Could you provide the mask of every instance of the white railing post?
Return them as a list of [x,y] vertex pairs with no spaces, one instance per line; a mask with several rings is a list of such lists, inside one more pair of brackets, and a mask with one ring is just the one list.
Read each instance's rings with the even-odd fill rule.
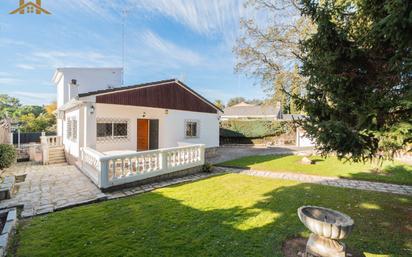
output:
[[108,160],[101,160],[100,163],[100,171],[98,176],[99,186],[101,188],[107,188],[109,185],[109,181],[108,177],[109,173],[109,169]]
[[205,162],[205,145],[201,145],[199,149],[199,155],[200,153],[199,159],[201,163],[202,166]]
[[160,159],[159,157],[161,164],[160,163],[160,168],[162,171],[166,171],[168,169],[167,156],[167,152],[166,152],[162,150],[161,149],[159,153],[160,157]]

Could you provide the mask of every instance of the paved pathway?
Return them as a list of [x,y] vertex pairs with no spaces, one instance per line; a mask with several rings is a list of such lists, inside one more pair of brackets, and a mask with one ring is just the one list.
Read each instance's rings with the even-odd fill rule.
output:
[[106,195],[101,192],[92,182],[75,167],[67,164],[49,165],[45,166],[30,162],[18,163],[11,168],[5,171],[1,176],[27,174],[24,182],[17,183],[15,187],[15,195],[12,199],[6,200],[0,202],[0,209],[15,206],[23,206],[22,216],[25,217],[51,212],[54,210],[66,208],[74,205],[106,199]]
[[357,189],[389,193],[407,195],[412,195],[412,186],[391,184],[386,183],[374,182],[355,180],[344,179],[336,177],[330,177],[311,175],[302,174],[286,172],[280,172],[262,171],[245,169],[233,168],[221,167],[217,167],[218,170],[222,172],[224,171],[255,176],[271,178],[276,179],[282,179],[289,180],[298,181],[306,183],[311,183],[331,186]]

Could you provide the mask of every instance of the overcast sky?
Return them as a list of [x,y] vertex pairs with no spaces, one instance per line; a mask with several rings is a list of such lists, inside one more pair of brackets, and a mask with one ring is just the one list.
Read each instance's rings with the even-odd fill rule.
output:
[[56,67],[122,67],[122,12],[127,9],[125,32],[125,84],[128,85],[172,78],[180,79],[210,100],[220,99],[226,102],[230,97],[241,96],[248,98],[263,98],[264,94],[259,86],[254,85],[254,81],[234,73],[235,57],[231,51],[239,34],[239,17],[254,15],[243,8],[243,1],[231,0],[124,0],[117,1],[103,0],[42,0],[42,7],[50,11],[52,15],[9,15],[10,11],[18,7],[19,0],[0,0],[0,93],[6,93],[18,97],[26,104],[45,104],[55,100],[55,88],[50,81]]

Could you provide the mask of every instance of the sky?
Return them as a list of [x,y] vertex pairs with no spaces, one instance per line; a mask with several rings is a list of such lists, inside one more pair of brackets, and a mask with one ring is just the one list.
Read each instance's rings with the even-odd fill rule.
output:
[[[241,96],[248,99],[265,97],[264,93],[255,80],[234,72],[236,57],[232,51],[240,34],[239,21],[241,17],[253,17],[257,15],[254,11],[244,8],[242,0],[86,0],[42,0],[42,7],[50,11],[51,15],[20,14],[12,15],[8,13],[18,7],[19,0],[0,0],[0,94],[8,94],[18,98],[25,104],[46,104],[55,100],[56,90],[51,81],[54,70],[59,67],[123,67],[122,51],[124,42],[125,85],[129,85],[172,78],[178,78],[211,101],[218,99],[227,102],[231,97]],[[123,23],[125,30],[123,42]]]

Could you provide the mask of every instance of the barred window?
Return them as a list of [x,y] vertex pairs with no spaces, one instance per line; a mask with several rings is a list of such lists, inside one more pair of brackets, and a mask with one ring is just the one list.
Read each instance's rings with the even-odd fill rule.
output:
[[68,118],[66,122],[66,138],[70,140],[75,141],[77,140],[77,130],[78,132],[77,125],[77,120],[74,118]]
[[72,121],[72,140],[75,141],[77,140],[77,121],[78,120],[74,119]]
[[66,122],[66,137],[67,139],[71,139],[72,135],[72,123],[70,119],[69,118]]
[[198,126],[199,122],[197,121],[185,121],[185,134],[186,138],[198,137],[199,135],[199,131]]
[[126,120],[112,120],[102,119],[97,121],[97,139],[100,141],[104,140],[121,139],[127,139],[128,137],[128,121]]

